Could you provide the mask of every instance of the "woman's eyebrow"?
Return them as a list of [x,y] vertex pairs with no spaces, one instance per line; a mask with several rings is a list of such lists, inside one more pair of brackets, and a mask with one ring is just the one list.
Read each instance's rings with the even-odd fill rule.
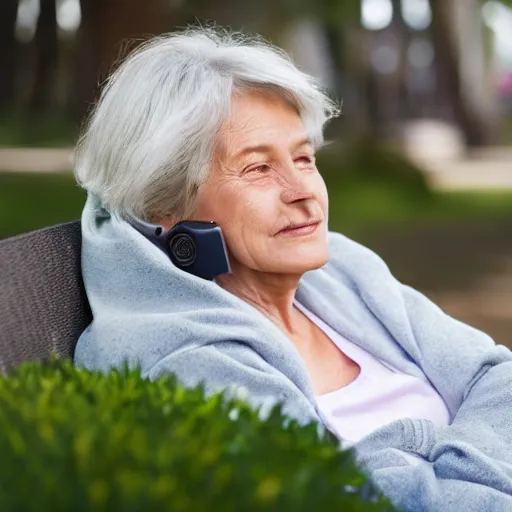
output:
[[[273,148],[272,145],[266,144],[258,144],[256,145],[248,146],[244,148],[238,153],[234,157],[237,159],[252,153],[267,153],[271,152]],[[291,147],[292,150],[295,151],[301,147],[307,145],[313,146],[310,137],[305,137],[294,143]]]
[[247,146],[234,156],[236,157],[234,158],[240,159],[238,158],[248,155],[246,154],[257,153],[266,153],[271,152],[272,148],[271,145],[265,144],[261,144],[257,145]]
[[312,146],[313,148],[313,144],[310,138],[309,137],[305,137],[299,141],[293,146],[293,150],[296,150],[303,146],[308,145]]

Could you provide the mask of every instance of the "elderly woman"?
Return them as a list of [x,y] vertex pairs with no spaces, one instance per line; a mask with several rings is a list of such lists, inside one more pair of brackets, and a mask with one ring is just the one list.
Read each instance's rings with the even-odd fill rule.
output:
[[324,124],[338,112],[311,77],[298,70],[284,53],[258,40],[207,30],[189,30],[151,40],[127,59],[110,78],[79,142],[75,176],[89,194],[83,213],[83,276],[94,319],[77,342],[75,364],[102,371],[129,363],[150,380],[172,372],[185,387],[204,383],[207,392],[241,393],[264,414],[273,404],[282,403],[286,414],[304,424],[314,421],[337,436],[344,447],[354,446],[355,456],[397,506],[409,510],[512,510],[512,353],[480,332],[449,317],[420,293],[396,281],[378,255],[339,234],[328,231],[328,194],[315,162],[315,151],[322,145]]

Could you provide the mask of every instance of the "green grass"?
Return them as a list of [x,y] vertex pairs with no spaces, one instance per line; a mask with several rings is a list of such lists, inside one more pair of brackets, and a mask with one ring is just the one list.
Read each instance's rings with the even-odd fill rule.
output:
[[[361,237],[368,230],[391,224],[417,225],[424,223],[443,223],[449,221],[471,222],[479,220],[510,219],[512,215],[512,192],[492,193],[461,193],[425,194],[397,183],[368,178],[359,181],[353,180],[343,183],[338,180],[329,179],[330,207],[330,228],[356,238]],[[71,174],[48,174],[0,173],[0,238],[79,218],[85,199],[85,192],[77,186]]]
[[454,192],[434,193],[424,196],[410,192],[399,186],[375,181],[363,181],[342,185],[333,185],[329,186],[330,204],[330,228],[357,237],[369,229],[373,230],[381,225],[412,225],[439,224],[447,222],[467,223],[483,220],[504,220],[512,218],[512,191],[482,192]]
[[65,116],[54,113],[51,116],[46,114],[39,119],[35,118],[25,118],[18,111],[11,114],[0,117],[0,146],[9,147],[27,147],[31,146],[42,147],[65,147],[74,145],[78,136],[78,125],[69,121]]
[[17,234],[62,222],[79,218],[85,199],[85,192],[77,186],[71,174],[36,174],[14,173],[0,173],[0,239]]

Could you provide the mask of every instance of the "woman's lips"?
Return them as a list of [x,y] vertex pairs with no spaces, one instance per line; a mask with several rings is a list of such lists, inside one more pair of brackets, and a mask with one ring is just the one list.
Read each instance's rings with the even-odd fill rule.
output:
[[278,232],[278,235],[289,236],[302,236],[309,235],[313,233],[317,230],[321,223],[321,221],[317,221],[301,225],[290,228],[286,228]]

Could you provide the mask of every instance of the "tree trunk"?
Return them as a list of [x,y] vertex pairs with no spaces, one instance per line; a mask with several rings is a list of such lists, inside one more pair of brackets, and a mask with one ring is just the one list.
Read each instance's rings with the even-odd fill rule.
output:
[[394,85],[394,99],[395,105],[394,114],[401,120],[408,119],[411,115],[411,107],[409,91],[407,87],[408,56],[408,50],[411,40],[410,31],[403,18],[401,7],[401,0],[392,0],[393,10],[393,26],[397,35],[399,59],[398,60],[398,68],[395,76]]
[[167,27],[169,11],[169,0],[122,0],[81,0],[82,20],[78,35],[75,79],[70,92],[69,106],[72,117],[76,120],[80,120],[84,116],[88,109],[98,98],[101,84],[113,67],[115,63],[119,61],[140,42],[150,36],[162,33]]
[[14,100],[16,68],[18,53],[18,46],[15,37],[15,29],[18,6],[18,0],[0,0],[0,70],[2,70],[0,81],[0,111],[5,110]]
[[444,90],[445,95],[452,109],[455,120],[464,134],[465,142],[468,147],[482,146],[488,144],[492,132],[488,123],[480,114],[477,108],[468,100],[460,70],[460,56],[456,40],[456,36],[451,18],[450,4],[445,0],[430,0],[432,12],[432,24],[431,28],[436,56],[436,64],[438,72],[438,83]]
[[51,105],[53,99],[55,87],[55,82],[58,60],[58,41],[56,11],[56,4],[55,0],[40,0],[40,12],[37,24],[34,42],[34,47],[36,52],[35,61],[35,72],[32,91],[30,99],[30,112],[33,114],[39,114]]
[[81,14],[81,23],[77,33],[74,63],[75,61],[73,76],[70,82],[70,88],[68,100],[68,108],[71,118],[78,122],[82,118],[95,98],[98,84],[99,72],[99,38],[97,33],[98,27],[98,21],[101,17],[102,3],[92,0],[80,0]]

